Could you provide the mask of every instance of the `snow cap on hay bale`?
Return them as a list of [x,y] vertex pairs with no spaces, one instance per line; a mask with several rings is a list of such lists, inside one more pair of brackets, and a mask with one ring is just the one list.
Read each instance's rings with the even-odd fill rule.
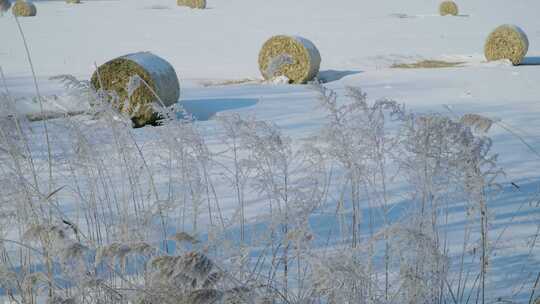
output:
[[439,7],[439,11],[441,16],[451,15],[455,16],[458,15],[458,7],[456,3],[452,1],[448,0],[442,2]]
[[304,38],[296,36],[277,35],[272,37],[264,43],[258,57],[259,68],[264,78],[268,80],[281,76],[287,77],[291,82],[296,84],[305,83],[316,77],[319,71],[321,61],[321,57],[319,51],[312,42]]
[[180,6],[184,6],[189,7],[193,9],[205,9],[206,7],[206,0],[177,0],[177,5]]
[[[140,52],[123,56],[110,60],[99,67],[92,76],[91,80],[92,86],[96,89],[100,89],[102,85],[105,91],[113,91],[117,94],[119,98],[114,106],[120,111],[129,115],[133,122],[135,127],[140,127],[149,124],[154,124],[159,117],[153,107],[153,103],[163,104],[165,106],[170,106],[174,104],[178,101],[180,92],[179,82],[174,68],[165,60],[149,52]],[[128,83],[133,76],[138,76],[144,81],[132,92],[128,92]]]
[[484,48],[484,53],[487,60],[491,61],[503,59],[507,59],[511,61],[513,65],[519,65],[522,61],[528,51],[529,43],[528,39],[524,31],[517,26],[506,24],[498,27],[493,31],[490,34],[486,40]]
[[13,6],[12,8],[12,12],[14,16],[24,17],[35,16],[36,16],[37,10],[35,6],[32,2],[28,1],[21,0],[17,0]]
[[11,8],[11,4],[10,0],[0,0],[0,13],[6,12],[7,11]]

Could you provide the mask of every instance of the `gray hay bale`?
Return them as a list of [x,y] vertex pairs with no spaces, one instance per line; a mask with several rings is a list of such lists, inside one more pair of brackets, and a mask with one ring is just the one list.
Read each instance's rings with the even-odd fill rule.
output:
[[439,12],[441,16],[451,15],[453,16],[457,16],[459,12],[457,4],[455,2],[448,0],[442,2],[439,7]]
[[36,16],[37,12],[36,6],[31,2],[30,1],[22,0],[17,0],[13,6],[12,8],[12,12],[14,16],[21,17],[27,17]]
[[312,42],[304,38],[296,36],[277,35],[272,37],[265,42],[260,52],[258,61],[260,70],[264,78],[268,80],[283,76],[287,77],[291,83],[302,84],[312,80],[318,75],[321,61],[321,57],[319,51]]
[[486,40],[484,48],[484,53],[487,60],[491,61],[503,59],[507,59],[511,61],[513,65],[519,65],[527,53],[529,45],[529,42],[527,36],[523,30],[517,26],[508,24],[497,27],[494,31],[492,31]]
[[66,3],[69,4],[79,4],[82,2],[79,0],[66,0]]
[[[159,117],[152,105],[155,103],[162,104],[167,107],[173,105],[178,101],[180,93],[180,88],[178,79],[174,68],[165,60],[160,57],[149,52],[140,52],[119,57],[109,61],[99,67],[92,76],[91,81],[93,87],[97,89],[103,89],[107,91],[113,91],[118,95],[119,99],[114,106],[120,111],[130,116],[136,128],[149,124],[154,124]],[[128,84],[133,76],[139,76],[146,84],[142,83],[132,92],[128,92]],[[127,104],[123,101],[129,100]]]
[[205,9],[206,7],[206,0],[177,0],[177,5],[180,6],[185,6],[194,9]]

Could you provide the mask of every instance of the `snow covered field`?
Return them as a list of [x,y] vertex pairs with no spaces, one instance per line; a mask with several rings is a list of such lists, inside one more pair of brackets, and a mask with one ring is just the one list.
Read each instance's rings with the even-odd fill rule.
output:
[[[319,105],[319,93],[308,85],[280,85],[261,83],[257,63],[258,52],[265,40],[276,34],[300,35],[314,41],[322,56],[320,79],[342,99],[348,86],[361,88],[371,101],[382,98],[393,99],[415,113],[440,113],[458,117],[467,113],[480,114],[497,121],[488,134],[493,140],[493,152],[499,155],[498,164],[506,174],[497,179],[503,190],[488,202],[491,252],[486,285],[486,302],[528,303],[540,268],[540,245],[535,245],[540,225],[540,156],[531,150],[540,150],[540,0],[476,0],[459,2],[460,16],[440,17],[437,12],[439,2],[434,0],[333,0],[208,0],[208,9],[198,10],[177,7],[174,0],[88,0],[80,5],[67,5],[62,1],[36,1],[37,17],[19,19],[27,39],[46,111],[57,112],[87,110],[87,105],[49,77],[68,73],[82,80],[89,79],[95,66],[118,56],[139,51],[150,51],[166,59],[176,70],[181,86],[180,105],[200,120],[195,124],[209,150],[216,154],[223,150],[221,125],[213,118],[225,113],[235,113],[273,123],[298,147],[322,128],[325,114]],[[156,201],[164,201],[180,190],[170,186],[169,180],[167,150],[156,145],[167,141],[168,133],[158,126],[129,130],[134,140],[123,147],[139,146],[146,159],[145,170],[122,165],[117,141],[128,141],[125,131],[115,134],[113,125],[101,125],[88,114],[72,117],[49,120],[48,130],[53,149],[55,190],[55,204],[81,227],[90,226],[84,207],[72,203],[79,194],[93,191],[76,189],[76,185],[95,186],[98,193],[118,193],[120,201],[129,196],[130,186],[140,183],[141,193],[132,194],[142,209],[153,208],[152,203],[144,202],[149,188],[147,172],[155,172]],[[0,65],[5,75],[6,87],[14,98],[17,113],[27,115],[40,112],[24,46],[13,17],[8,13],[0,18]],[[528,35],[530,47],[523,65],[514,67],[508,62],[484,62],[483,41],[494,27],[506,23],[518,24]],[[456,286],[465,231],[470,224],[461,202],[453,202],[442,229],[451,262],[448,286]],[[48,159],[42,121],[25,123],[30,149],[34,155],[41,187],[48,188]],[[319,240],[315,247],[319,250],[338,223],[323,214],[334,212],[341,193],[334,184],[318,216],[310,218],[310,228]],[[237,198],[219,176],[211,176],[215,181],[215,199],[229,231],[238,232]],[[259,228],[254,224],[266,221],[267,201],[251,192],[247,197],[246,219],[254,234]],[[94,149],[104,158],[84,170],[72,166],[85,160],[70,150],[79,128],[89,140],[87,157],[91,158]],[[464,62],[460,67],[433,69],[395,69],[392,64],[414,62],[425,59]],[[185,230],[192,233],[193,220],[171,212],[164,229],[173,233]],[[400,193],[401,184],[392,184],[388,189],[395,210],[406,210],[409,197]],[[110,185],[95,185],[90,182],[100,167],[111,169]],[[201,209],[200,238],[211,238],[208,228],[214,218]],[[465,264],[472,282],[478,273],[478,256],[475,252]],[[469,299],[467,290],[457,301],[448,296],[446,303],[476,301],[476,293]],[[14,194],[5,186],[0,202],[6,205]],[[19,230],[2,228],[3,238],[17,237]],[[370,226],[362,223],[361,233],[367,238]],[[2,173],[7,177],[12,167],[2,164]],[[219,85],[244,79],[253,81],[241,84]],[[125,178],[142,175],[139,181],[125,182]],[[372,207],[363,199],[361,205],[366,212]],[[396,213],[390,216],[396,220],[407,213]],[[472,239],[478,238],[478,229],[471,232]],[[127,235],[123,230],[110,235]],[[0,153],[10,149],[0,145]],[[472,245],[467,250],[480,250]],[[151,233],[141,232],[147,239]]]

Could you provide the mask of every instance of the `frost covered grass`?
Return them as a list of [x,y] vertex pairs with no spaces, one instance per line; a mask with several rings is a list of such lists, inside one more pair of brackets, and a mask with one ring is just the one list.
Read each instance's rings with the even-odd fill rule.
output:
[[8,0],[1,0],[0,3],[0,16],[1,16],[11,8],[11,2]]
[[[4,193],[0,200],[2,247],[0,286],[12,301],[30,304],[45,298],[50,303],[447,303],[487,302],[490,273],[489,261],[496,253],[498,235],[490,234],[492,215],[488,206],[496,194],[501,173],[487,133],[494,122],[475,113],[456,118],[439,114],[414,114],[395,101],[385,99],[370,101],[362,91],[351,87],[345,97],[316,84],[321,109],[326,113],[322,126],[311,137],[298,141],[286,136],[275,124],[235,114],[217,116],[220,145],[208,145],[197,123],[189,119],[178,120],[170,111],[162,108],[162,126],[155,128],[156,137],[141,147],[129,117],[117,113],[106,101],[108,92],[94,91],[89,84],[64,75],[61,79],[70,93],[92,105],[85,116],[42,121],[42,127],[49,129],[50,139],[36,138],[32,129],[41,127],[14,112],[2,121],[0,132],[0,164]],[[449,220],[457,206],[465,220],[461,251],[449,248]],[[1,102],[13,103],[7,86]],[[256,216],[246,210],[257,208]],[[316,222],[328,224],[322,230]],[[236,204],[223,206],[225,200]]]
[[[42,106],[48,101],[37,89],[35,101],[42,108],[36,116],[21,115],[5,78],[1,75],[0,103],[4,114],[0,120],[0,283],[2,294],[15,303],[330,303],[535,303],[540,274],[529,261],[538,251],[538,182],[512,182],[512,191],[503,191],[505,176],[492,147],[492,127],[513,131],[499,121],[475,114],[428,114],[412,111],[392,99],[370,100],[360,88],[334,91],[316,84],[313,88],[323,117],[309,134],[291,136],[272,120],[237,114],[218,115],[209,126],[195,121],[181,109],[164,109],[156,105],[162,126],[133,130],[130,116],[118,113],[107,101],[116,96],[113,92],[93,90],[89,83],[68,75],[58,76],[71,100],[88,105],[83,112],[65,112],[62,118],[51,116]],[[294,109],[297,95],[291,96],[286,110]],[[502,298],[491,293],[502,287],[506,293]],[[531,188],[531,196],[524,199],[522,189]],[[136,89],[131,80],[126,91]],[[526,272],[516,280],[511,275]],[[523,244],[507,240],[521,239]]]

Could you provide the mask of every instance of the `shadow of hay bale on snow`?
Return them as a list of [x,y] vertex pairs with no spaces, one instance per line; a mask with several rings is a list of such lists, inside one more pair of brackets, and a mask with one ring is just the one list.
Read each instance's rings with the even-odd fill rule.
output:
[[348,76],[357,74],[362,73],[362,71],[346,70],[341,71],[339,70],[326,70],[324,71],[320,71],[317,77],[322,83],[326,83],[340,80]]
[[[117,100],[110,99],[116,109],[130,116],[135,127],[139,127],[149,124],[155,124],[159,117],[154,107],[156,104],[167,107],[178,102],[180,91],[179,82],[174,68],[165,60],[149,52],[140,52],[138,53],[130,54],[113,59],[100,66],[93,74],[91,80],[92,86],[96,89],[102,89],[115,92],[118,96]],[[129,89],[134,76],[138,76],[140,83],[135,87]]]
[[523,58],[522,63],[521,61],[520,65],[529,65],[533,66],[540,65],[540,57],[530,56],[532,57],[527,57]]
[[312,42],[304,38],[296,36],[277,35],[272,37],[266,41],[260,51],[258,60],[259,68],[263,77],[267,80],[271,80],[277,77],[284,76],[288,78],[291,83],[299,84],[303,84],[314,79],[317,75],[319,71],[321,60],[320,54],[318,50]]
[[[258,103],[258,99],[244,98],[229,98],[227,99],[210,99],[188,100],[183,100],[181,104],[184,110],[195,119],[199,121],[205,121],[209,120],[214,117],[217,113],[230,110],[236,110],[242,108],[254,106]],[[182,113],[178,113],[178,118],[184,118]]]

